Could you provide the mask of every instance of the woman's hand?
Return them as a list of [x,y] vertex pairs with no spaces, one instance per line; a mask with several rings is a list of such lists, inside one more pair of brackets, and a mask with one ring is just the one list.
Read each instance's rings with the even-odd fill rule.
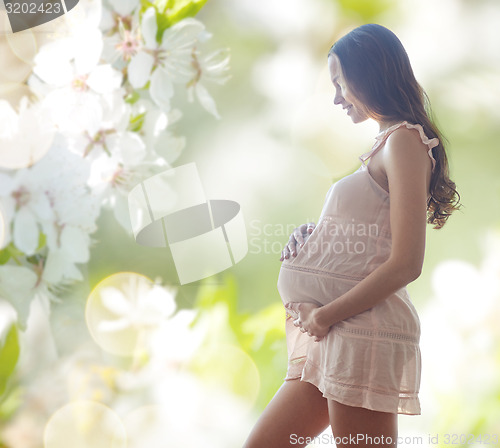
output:
[[300,328],[301,332],[305,333],[307,332],[309,336],[314,337],[315,342],[317,342],[324,338],[328,333],[331,327],[323,327],[318,324],[316,318],[319,306],[311,303],[303,302],[298,302],[294,303],[290,302],[285,305],[286,309],[293,311],[298,315],[297,319],[293,321],[294,325]]
[[286,258],[287,260],[291,256],[296,257],[298,252],[297,243],[301,248],[304,244],[304,238],[313,231],[316,226],[315,223],[307,223],[295,228],[290,237],[288,242],[282,251],[280,261],[282,261]]

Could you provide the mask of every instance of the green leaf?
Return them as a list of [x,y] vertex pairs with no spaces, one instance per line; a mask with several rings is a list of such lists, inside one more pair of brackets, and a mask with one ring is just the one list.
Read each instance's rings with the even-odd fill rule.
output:
[[163,14],[167,8],[171,8],[175,3],[175,1],[171,0],[155,0],[154,3],[155,6],[160,14]]
[[150,7],[154,7],[154,3],[150,1],[146,0],[141,0],[141,13]]
[[9,379],[16,366],[19,356],[19,344],[17,327],[14,323],[6,334],[4,343],[0,351],[0,397],[4,394]]
[[7,247],[2,250],[0,250],[0,265],[6,264],[9,260],[11,256],[10,252]]
[[17,264],[21,264],[19,260],[19,258],[23,257],[24,253],[17,248],[12,241],[10,244],[1,251],[0,252],[0,265],[6,264],[10,259],[10,258],[14,258],[14,260]]
[[141,130],[144,123],[146,112],[145,112],[143,113],[142,113],[132,117],[129,124],[128,129],[129,131],[134,132],[138,132]]
[[164,8],[158,8],[160,14],[158,18],[158,24],[159,32],[162,33],[166,29],[178,22],[187,17],[194,17],[202,8],[206,4],[207,0],[174,0],[176,1],[168,0],[158,0],[154,3],[160,4]]
[[134,104],[136,102],[140,99],[140,95],[137,91],[133,91],[133,92],[126,96],[125,98],[125,102],[130,104]]
[[45,247],[46,243],[46,239],[47,239],[45,234],[41,232],[39,234],[39,241],[38,246],[36,250],[37,252],[41,250],[41,249]]
[[[18,409],[23,405],[24,401],[24,390],[22,386],[16,386],[15,388],[11,388],[8,393],[3,399],[0,404],[0,421],[4,422],[13,417]],[[0,443],[0,448],[3,446]]]
[[359,0],[355,1],[351,0],[336,0],[337,5],[342,9],[344,15],[359,17],[361,22],[369,23],[374,21],[383,14],[396,7],[396,0]]

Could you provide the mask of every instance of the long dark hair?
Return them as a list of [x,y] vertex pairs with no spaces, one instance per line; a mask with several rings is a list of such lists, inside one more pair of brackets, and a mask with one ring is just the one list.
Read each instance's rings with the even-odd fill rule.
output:
[[334,53],[339,58],[345,81],[354,95],[362,102],[371,118],[380,121],[407,121],[413,124],[421,124],[428,138],[438,138],[440,143],[432,150],[436,163],[430,182],[430,197],[427,203],[427,223],[434,224],[434,229],[442,228],[453,211],[460,209],[460,197],[455,184],[449,177],[449,168],[443,136],[431,118],[432,114],[428,97],[415,78],[408,56],[401,42],[393,32],[379,24],[365,24],[353,30],[341,38],[331,47],[328,56]]

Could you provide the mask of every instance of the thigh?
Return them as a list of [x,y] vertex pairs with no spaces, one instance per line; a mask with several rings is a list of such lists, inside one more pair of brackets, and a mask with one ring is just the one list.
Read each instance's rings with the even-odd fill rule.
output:
[[328,400],[328,404],[330,415],[330,422],[335,439],[337,442],[337,448],[349,448],[353,447],[360,448],[393,448],[397,446],[398,426],[398,414],[375,411],[359,407],[354,407],[345,405],[333,400]]
[[298,379],[285,381],[263,412],[246,441],[244,448],[257,448],[270,447],[274,448],[297,447],[303,447],[307,445],[306,439],[319,435],[329,424],[328,403],[316,386],[310,383],[301,381]]

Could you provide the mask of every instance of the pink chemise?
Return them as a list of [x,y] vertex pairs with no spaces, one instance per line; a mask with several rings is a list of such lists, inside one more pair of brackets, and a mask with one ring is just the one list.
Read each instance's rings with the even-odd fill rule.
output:
[[[334,325],[325,338],[317,342],[293,325],[294,316],[287,313],[286,334],[288,353],[288,370],[285,380],[299,379],[316,385],[325,397],[347,405],[385,412],[415,415],[420,414],[419,390],[421,373],[420,334],[420,321],[406,288],[403,287],[372,308]],[[402,126],[417,130],[432,162],[433,171],[436,163],[431,150],[440,143],[437,138],[428,140],[421,126],[402,122],[377,135],[373,149],[359,157],[362,163],[359,169],[333,184],[329,190],[317,225],[295,257],[283,260],[277,286],[283,302],[312,302],[323,306],[344,294],[388,259],[391,251],[390,206],[389,193],[373,179],[365,162],[381,148],[390,134]]]

